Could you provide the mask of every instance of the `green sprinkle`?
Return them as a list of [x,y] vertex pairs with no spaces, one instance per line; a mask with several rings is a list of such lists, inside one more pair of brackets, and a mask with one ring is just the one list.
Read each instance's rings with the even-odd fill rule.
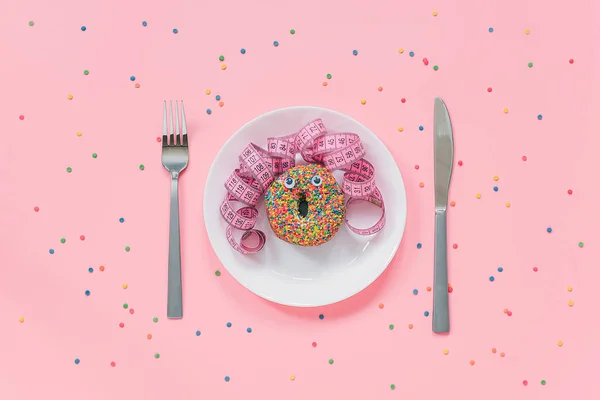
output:
[[142,164],[140,164],[139,167],[140,170],[144,170],[145,166]]
[[66,239],[65,238],[61,238],[60,241],[60,242],[64,244],[66,241]]
[[293,29],[291,29],[290,32],[290,34],[294,35],[295,34],[295,30]]
[[93,158],[97,158],[97,153],[93,153],[92,156]]
[[389,325],[389,330],[393,330],[394,329],[394,325],[392,324]]
[[328,363],[329,361],[329,364],[333,364],[334,362],[334,360],[333,359],[329,359]]
[[73,172],[72,171],[72,168],[71,167],[67,167],[66,171],[69,173]]
[[220,61],[224,61],[224,59],[225,59],[223,55],[220,55],[219,58]]
[[584,247],[584,243],[583,242],[579,242],[578,245],[581,249],[582,248]]
[[130,247],[128,246],[126,246],[125,249],[126,252],[129,252],[130,251]]
[[160,354],[158,353],[157,353],[153,356],[157,359],[160,358]]
[[529,62],[528,65],[529,68],[532,68],[533,67],[533,63],[531,62]]
[[327,79],[331,79],[332,77],[332,75],[330,74],[328,74],[326,75]]
[[215,274],[218,278],[221,274],[222,273],[218,270],[217,271],[216,269]]
[[124,303],[123,306],[124,309],[127,309],[128,308],[128,304],[126,303]]
[[541,383],[542,385],[546,385],[546,380],[542,380]]
[[89,71],[87,70],[85,70],[83,71],[84,75],[89,75]]
[[34,26],[34,21],[29,21],[28,25],[29,23],[29,26]]
[[433,66],[434,71],[436,71],[440,68],[436,65]]
[[153,320],[154,323],[157,323],[158,322],[158,318],[156,317],[154,317]]
[[391,384],[390,387],[391,390],[395,390],[396,386],[395,384]]

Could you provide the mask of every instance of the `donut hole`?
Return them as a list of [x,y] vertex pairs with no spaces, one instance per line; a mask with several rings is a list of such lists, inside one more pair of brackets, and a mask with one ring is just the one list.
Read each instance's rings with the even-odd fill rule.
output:
[[306,217],[308,213],[308,203],[306,200],[306,195],[303,193],[301,193],[298,198],[298,210],[299,214],[303,217]]

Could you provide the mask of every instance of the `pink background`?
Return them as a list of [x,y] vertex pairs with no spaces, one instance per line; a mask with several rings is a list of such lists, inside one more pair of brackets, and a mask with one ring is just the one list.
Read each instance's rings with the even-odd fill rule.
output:
[[[388,399],[413,398],[530,399],[597,398],[600,321],[596,312],[599,272],[597,172],[600,58],[598,50],[600,8],[597,2],[500,1],[313,1],[205,2],[191,1],[7,1],[0,7],[0,125],[4,137],[0,146],[0,240],[3,258],[0,267],[0,398],[5,399]],[[292,309],[271,304],[244,290],[222,267],[208,244],[201,211],[204,183],[210,162],[224,141],[248,120],[267,111],[289,105],[317,105],[341,111],[369,126],[387,145],[396,158],[405,179],[409,211],[404,240],[390,267],[371,287],[345,302],[320,309]],[[454,126],[456,161],[450,198],[457,204],[449,210],[449,241],[459,246],[449,250],[452,332],[445,337],[431,334],[431,292],[433,265],[433,189],[432,114],[434,95],[445,98]],[[161,100],[184,98],[191,136],[190,165],[181,180],[182,241],[184,274],[184,320],[166,319],[166,297],[169,179],[160,162]],[[217,106],[216,95],[221,95],[225,106]],[[221,70],[220,54],[228,69]],[[324,88],[327,73],[334,75]]]

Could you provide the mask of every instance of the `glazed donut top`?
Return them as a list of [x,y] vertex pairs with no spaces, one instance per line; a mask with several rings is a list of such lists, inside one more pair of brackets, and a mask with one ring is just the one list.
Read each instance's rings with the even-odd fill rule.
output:
[[266,191],[265,198],[265,204],[270,225],[277,237],[287,242],[303,246],[317,246],[330,240],[338,231],[344,220],[345,212],[344,195],[333,174],[323,166],[318,164],[308,164],[292,168],[277,178]]

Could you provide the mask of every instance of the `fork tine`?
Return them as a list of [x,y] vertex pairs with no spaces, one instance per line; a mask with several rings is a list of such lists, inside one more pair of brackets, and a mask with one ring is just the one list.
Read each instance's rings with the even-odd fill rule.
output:
[[170,142],[170,146],[176,145],[175,144],[174,138],[173,119],[173,112],[172,101],[170,101],[170,110],[169,121],[170,127],[169,125]]
[[188,146],[187,128],[185,116],[184,107],[183,101],[181,101],[181,106],[182,106],[181,110],[182,128],[182,145],[186,147]]
[[162,133],[163,131],[162,138],[162,144],[163,148],[168,146],[167,135],[167,112],[166,101],[165,99],[163,106],[163,122]]
[[178,108],[179,103],[177,100],[175,103],[176,107],[175,118],[176,123],[175,138],[176,138],[175,143],[177,146],[181,145],[180,130],[180,121],[179,123],[180,118],[179,111],[179,106]]

